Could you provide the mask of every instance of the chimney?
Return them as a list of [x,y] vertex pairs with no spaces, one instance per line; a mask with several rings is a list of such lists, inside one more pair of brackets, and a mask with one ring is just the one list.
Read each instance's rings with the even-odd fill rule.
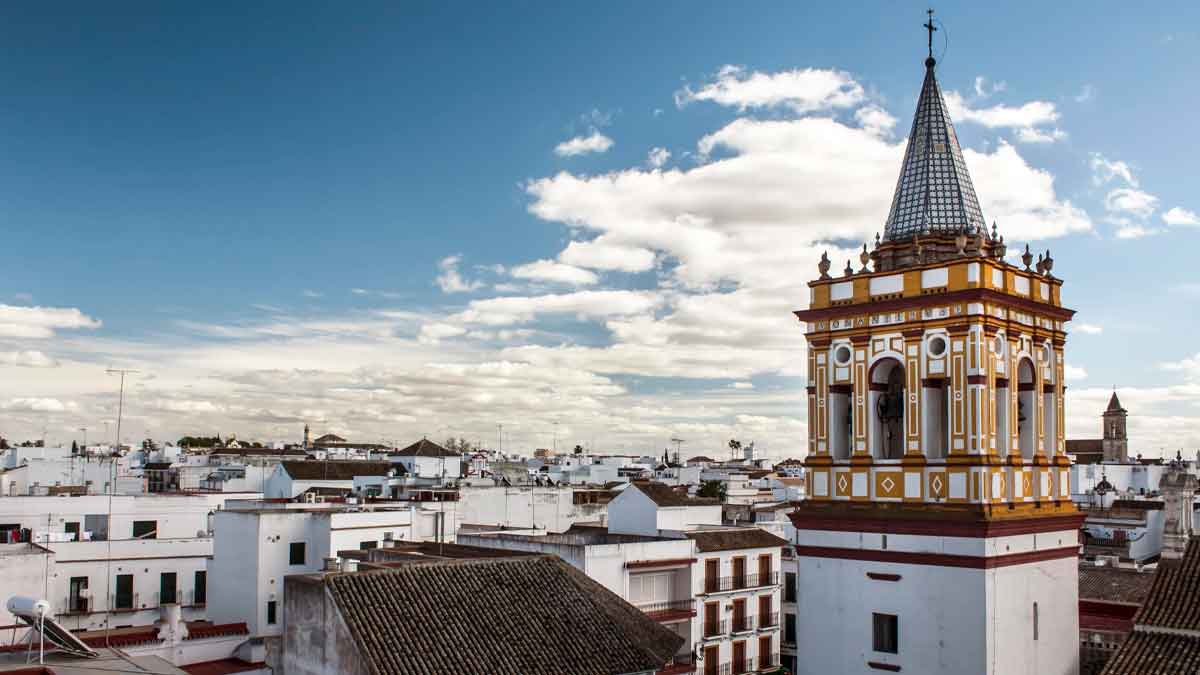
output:
[[340,570],[339,559],[335,557],[328,557],[324,559],[324,563],[323,570],[329,572],[334,572]]
[[346,572],[356,572],[358,569],[358,560],[350,558],[346,558],[341,560],[341,571]]

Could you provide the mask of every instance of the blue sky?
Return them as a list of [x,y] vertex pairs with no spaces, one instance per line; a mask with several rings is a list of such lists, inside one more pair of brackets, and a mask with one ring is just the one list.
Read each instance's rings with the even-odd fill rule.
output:
[[[374,439],[457,433],[487,440],[501,421],[513,435],[510,447],[541,445],[553,424],[576,443],[653,450],[680,434],[702,452],[736,434],[780,456],[798,454],[803,443],[802,340],[786,309],[801,307],[823,241],[863,241],[881,227],[922,73],[924,6],[891,3],[854,7],[680,3],[533,3],[517,8],[471,3],[221,5],[51,3],[0,9],[0,233],[0,430],[0,435],[60,438],[113,417],[109,364],[141,368],[129,409],[129,434],[233,433],[260,439],[294,437],[300,422]],[[1106,390],[1119,385],[1140,450],[1200,445],[1200,357],[1192,339],[1200,280],[1193,263],[1200,199],[1188,183],[1198,140],[1191,120],[1200,95],[1186,77],[1197,68],[1196,5],[1159,3],[1150,11],[1116,2],[939,6],[938,66],[985,210],[1011,242],[1052,248],[1068,303],[1080,311],[1067,353],[1074,377],[1068,431],[1091,436]]]

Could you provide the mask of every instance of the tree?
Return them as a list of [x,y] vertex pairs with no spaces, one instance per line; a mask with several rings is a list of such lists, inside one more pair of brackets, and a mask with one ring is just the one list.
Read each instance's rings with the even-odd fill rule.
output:
[[72,455],[76,455],[79,454],[79,448],[77,442],[73,440],[72,442],[71,453]]
[[573,449],[573,455],[582,455],[584,451],[583,445],[576,444]]
[[0,450],[6,450],[10,448],[8,441],[4,438],[0,436]]
[[725,501],[727,493],[727,487],[723,481],[713,480],[703,482],[697,494],[701,498],[715,498],[723,502]]

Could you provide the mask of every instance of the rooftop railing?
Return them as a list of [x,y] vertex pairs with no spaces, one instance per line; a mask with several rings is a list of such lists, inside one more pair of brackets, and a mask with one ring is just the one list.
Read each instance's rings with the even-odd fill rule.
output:
[[764,574],[749,574],[721,577],[705,577],[704,582],[704,593],[711,593],[732,591],[778,585],[778,571]]

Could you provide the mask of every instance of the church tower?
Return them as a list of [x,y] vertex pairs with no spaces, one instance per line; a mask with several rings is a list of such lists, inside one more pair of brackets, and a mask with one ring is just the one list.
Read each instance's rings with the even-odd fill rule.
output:
[[1128,413],[1121,405],[1115,390],[1103,415],[1103,437],[1102,441],[1103,461],[1128,462],[1128,444],[1126,424]]
[[1083,519],[1070,500],[1063,425],[1063,352],[1071,310],[1063,306],[1049,251],[1036,262],[1026,246],[1020,267],[1005,262],[1006,247],[994,223],[989,232],[940,90],[931,49],[890,212],[871,252],[864,246],[857,272],[850,263],[839,277],[830,276],[831,261],[824,255],[810,287],[809,308],[795,313],[806,330],[808,379],[807,499],[790,515],[797,530],[798,582],[806,610],[798,615],[798,673],[987,673],[993,675],[1078,672],[1078,529]]

